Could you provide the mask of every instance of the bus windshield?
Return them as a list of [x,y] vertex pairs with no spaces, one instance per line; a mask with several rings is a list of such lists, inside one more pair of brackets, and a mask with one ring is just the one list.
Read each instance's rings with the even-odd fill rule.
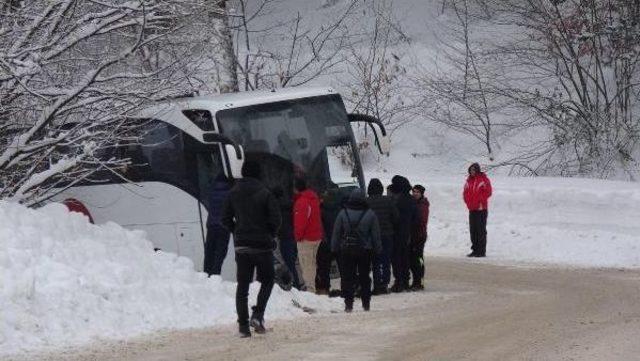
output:
[[312,187],[318,190],[324,190],[331,182],[341,185],[362,185],[362,174],[358,159],[354,151],[354,139],[343,103],[339,95],[325,96],[297,99],[218,111],[217,117],[222,133],[244,147],[247,160],[255,159],[261,163],[265,182],[271,187],[290,187],[294,176],[304,176]]

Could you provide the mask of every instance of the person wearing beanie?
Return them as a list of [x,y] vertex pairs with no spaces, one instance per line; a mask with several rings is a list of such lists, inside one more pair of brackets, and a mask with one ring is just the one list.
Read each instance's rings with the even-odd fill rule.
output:
[[331,250],[340,255],[341,287],[345,303],[345,311],[350,313],[353,309],[354,297],[356,283],[360,285],[362,306],[365,311],[369,311],[371,296],[371,281],[370,277],[372,257],[382,251],[382,244],[380,238],[380,228],[376,214],[369,208],[363,192],[359,189],[355,189],[351,193],[344,209],[339,212],[335,222],[331,239]]
[[407,178],[397,175],[392,178],[392,184],[391,189],[399,215],[399,220],[394,237],[392,262],[393,274],[395,280],[394,284],[391,288],[391,292],[402,292],[409,289],[409,247],[411,240],[411,233],[414,226],[417,222],[417,209],[416,202],[410,194],[411,186]]
[[[237,270],[236,308],[238,317],[240,337],[251,337],[250,326],[258,333],[266,332],[264,325],[264,314],[274,283],[275,269],[274,271],[273,251],[275,247],[275,240],[281,224],[281,214],[276,198],[259,179],[261,174],[259,162],[245,161],[241,170],[243,178],[237,180],[224,203],[221,219],[221,224],[234,235],[234,245]],[[253,312],[249,320],[248,301],[249,286],[253,279],[254,270],[257,274],[257,278],[261,284],[257,299],[257,305],[253,308]]]
[[425,271],[424,254],[424,249],[427,239],[427,229],[429,213],[429,202],[425,194],[425,187],[419,184],[412,187],[412,196],[415,198],[417,207],[417,215],[418,219],[413,228],[411,238],[411,243],[409,249],[409,265],[413,281],[410,289],[413,291],[419,291],[424,289],[423,280]]
[[320,201],[317,193],[308,187],[305,179],[301,178],[296,178],[294,186],[294,194],[293,221],[294,237],[297,243],[298,257],[302,271],[302,277],[309,291],[315,292],[315,284],[317,265],[317,254],[320,243],[323,237],[323,231],[320,207]]
[[492,194],[492,187],[489,178],[482,172],[478,163],[473,163],[468,169],[468,177],[463,190],[463,199],[469,211],[469,220],[470,236],[472,245],[471,248],[472,252],[467,255],[467,257],[486,257],[486,234],[487,236],[486,226],[488,214],[488,200]]
[[394,200],[389,196],[383,196],[383,185],[379,179],[373,177],[370,181],[367,191],[368,195],[367,202],[378,218],[380,228],[382,248],[382,252],[374,257],[372,270],[374,283],[373,291],[373,295],[387,294],[390,281],[391,271],[391,260],[393,249],[393,241],[395,230],[399,221],[399,215]]

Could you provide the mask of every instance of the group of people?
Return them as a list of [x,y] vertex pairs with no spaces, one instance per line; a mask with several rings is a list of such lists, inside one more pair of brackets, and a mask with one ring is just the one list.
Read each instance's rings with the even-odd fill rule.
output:
[[[237,274],[236,306],[241,337],[251,337],[251,328],[258,333],[265,333],[264,314],[275,280],[274,256],[283,264],[296,288],[322,294],[329,294],[331,263],[336,259],[340,275],[340,286],[346,312],[352,312],[356,292],[360,296],[364,311],[370,310],[371,296],[392,292],[419,291],[424,289],[423,280],[425,273],[424,255],[430,206],[423,186],[418,184],[412,186],[408,179],[399,175],[394,176],[384,195],[384,185],[376,178],[370,180],[366,194],[361,189],[354,189],[346,197],[336,185],[330,186],[320,195],[310,188],[303,177],[296,178],[294,182],[293,199],[288,200],[282,188],[270,189],[260,181],[261,169],[259,162],[247,161],[242,166],[242,177],[232,187],[221,179],[214,184],[210,201],[207,240],[205,246],[205,272],[219,275],[229,241],[229,234],[233,234]],[[472,253],[467,256],[480,257],[485,256],[486,238],[487,201],[491,194],[490,182],[475,162],[469,169],[469,176],[462,195],[468,207],[472,245]],[[249,317],[248,298],[249,285],[255,277],[261,284],[256,304]],[[392,272],[394,281],[389,289]]]

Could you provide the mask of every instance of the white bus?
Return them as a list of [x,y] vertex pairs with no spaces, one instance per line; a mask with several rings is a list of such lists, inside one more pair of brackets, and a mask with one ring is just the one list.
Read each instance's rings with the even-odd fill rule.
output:
[[[304,175],[312,188],[321,192],[331,182],[343,187],[364,187],[363,173],[353,132],[349,123],[364,122],[371,128],[378,150],[384,153],[388,152],[388,138],[383,125],[373,117],[347,113],[340,95],[330,88],[295,88],[279,90],[247,92],[204,97],[181,98],[158,104],[142,112],[139,119],[144,119],[139,141],[114,148],[118,156],[131,159],[132,165],[122,172],[122,177],[109,172],[97,172],[91,180],[69,189],[57,196],[55,200],[76,199],[86,208],[96,223],[115,222],[127,228],[144,230],[156,248],[190,258],[198,271],[202,270],[210,188],[215,178],[222,172],[228,177],[240,178],[240,169],[245,158],[258,160],[262,166],[263,180],[269,188],[279,186],[288,191],[292,190],[293,176]],[[227,257],[222,274],[231,278],[233,257]]]

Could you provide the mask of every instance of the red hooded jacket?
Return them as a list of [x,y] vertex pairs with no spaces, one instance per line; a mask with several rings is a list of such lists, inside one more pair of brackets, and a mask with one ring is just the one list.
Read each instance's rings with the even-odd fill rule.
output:
[[312,241],[321,241],[323,237],[323,231],[321,217],[319,196],[311,189],[307,189],[297,194],[294,198],[293,218],[294,224],[294,234],[295,240],[299,242],[303,240]]
[[492,193],[492,187],[489,178],[483,173],[479,173],[474,176],[469,176],[465,184],[463,194],[463,198],[469,210],[469,211],[486,210],[488,209],[488,200]]

